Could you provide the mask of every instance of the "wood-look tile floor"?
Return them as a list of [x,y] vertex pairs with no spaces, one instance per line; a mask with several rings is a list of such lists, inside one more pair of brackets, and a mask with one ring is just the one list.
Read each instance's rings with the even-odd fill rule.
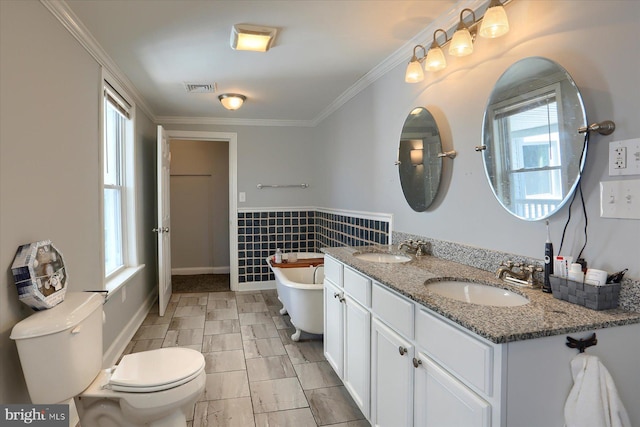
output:
[[125,350],[124,354],[164,347],[177,346],[193,348],[202,352],[205,358],[207,379],[204,393],[195,405],[188,423],[189,427],[277,426],[282,427],[332,426],[337,427],[366,427],[370,426],[323,355],[322,336],[304,334],[298,343],[289,338],[294,332],[288,317],[279,314],[281,305],[274,290],[256,292],[222,292],[173,294],[164,317],[159,317],[157,308],[151,311]]

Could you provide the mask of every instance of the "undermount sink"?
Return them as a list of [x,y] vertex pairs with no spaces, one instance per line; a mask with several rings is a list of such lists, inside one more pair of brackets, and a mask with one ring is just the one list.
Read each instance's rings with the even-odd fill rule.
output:
[[426,283],[427,289],[439,295],[459,301],[475,304],[489,306],[518,306],[530,303],[527,298],[513,292],[500,288],[479,283],[454,280],[448,280],[446,281],[438,281]]
[[361,260],[372,262],[381,263],[404,263],[409,261],[412,259],[408,256],[388,253],[364,252],[359,253],[354,253],[353,256]]

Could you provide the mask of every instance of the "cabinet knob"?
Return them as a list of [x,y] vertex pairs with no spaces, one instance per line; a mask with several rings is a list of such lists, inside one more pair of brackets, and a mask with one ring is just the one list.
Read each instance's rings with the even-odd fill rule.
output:
[[400,355],[404,355],[406,354],[408,350],[405,348],[401,346],[399,346],[399,353]]
[[341,293],[335,292],[334,294],[334,298],[339,298],[340,294]]
[[417,368],[420,366],[418,365],[422,365],[422,360],[415,358],[413,358],[413,365],[416,369]]

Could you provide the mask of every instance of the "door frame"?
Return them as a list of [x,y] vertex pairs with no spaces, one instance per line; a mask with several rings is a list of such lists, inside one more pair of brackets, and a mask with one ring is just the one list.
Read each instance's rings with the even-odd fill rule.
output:
[[239,285],[238,281],[237,222],[237,201],[236,194],[238,193],[237,188],[237,133],[229,132],[199,131],[195,131],[173,130],[165,129],[169,139],[209,141],[224,141],[228,142],[229,172],[229,221],[230,287],[231,291],[237,291]]

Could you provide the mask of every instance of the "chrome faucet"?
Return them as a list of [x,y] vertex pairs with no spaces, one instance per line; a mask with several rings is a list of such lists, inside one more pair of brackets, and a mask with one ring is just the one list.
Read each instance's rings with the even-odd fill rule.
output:
[[[525,265],[522,263],[515,263],[509,260],[505,262],[502,262],[496,272],[496,278],[521,286],[524,286],[532,288],[537,288],[541,285],[535,281],[534,273],[543,271],[542,267],[531,265]],[[517,272],[513,270],[517,268]]]
[[428,254],[428,243],[424,241],[420,240],[415,241],[411,239],[409,239],[398,244],[397,248],[400,252],[405,246],[409,251],[413,251],[418,258],[423,255]]

